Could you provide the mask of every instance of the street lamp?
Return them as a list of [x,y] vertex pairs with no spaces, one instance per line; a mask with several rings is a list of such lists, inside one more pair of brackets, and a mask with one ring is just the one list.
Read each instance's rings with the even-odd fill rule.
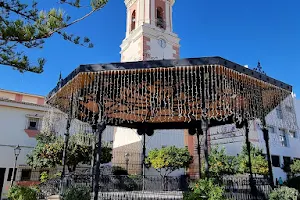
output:
[[129,153],[125,153],[126,169],[127,173],[128,171],[129,157],[131,155]]
[[14,149],[15,161],[12,175],[11,182],[11,188],[13,185],[13,183],[15,179],[15,173],[17,162],[18,156],[20,155],[21,149],[19,145],[17,145]]

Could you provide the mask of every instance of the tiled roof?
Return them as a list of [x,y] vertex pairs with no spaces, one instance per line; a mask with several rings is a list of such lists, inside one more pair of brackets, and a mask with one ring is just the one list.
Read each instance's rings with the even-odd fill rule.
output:
[[0,91],[11,93],[17,94],[21,94],[25,95],[32,96],[40,98],[44,98],[44,96],[37,94],[33,94],[22,92],[10,90],[7,90],[0,88]]
[[42,107],[46,108],[48,106],[46,105],[41,105],[33,103],[25,102],[21,102],[17,101],[4,98],[0,97],[0,101],[14,103],[22,104],[26,105],[35,106]]

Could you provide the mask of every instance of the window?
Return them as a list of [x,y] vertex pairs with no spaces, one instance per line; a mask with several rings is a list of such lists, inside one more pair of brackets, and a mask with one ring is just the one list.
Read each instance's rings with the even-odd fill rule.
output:
[[283,129],[279,129],[279,135],[281,144],[283,147],[287,147],[287,140],[285,131]]
[[280,167],[280,160],[279,156],[273,155],[271,156],[272,162],[273,167]]
[[31,178],[31,169],[22,169],[21,176],[21,181],[29,181]]
[[160,7],[158,7],[157,10],[157,19],[163,19],[163,9]]
[[29,118],[28,120],[28,124],[27,129],[34,130],[38,130],[39,120],[38,118]]
[[[11,181],[13,172],[13,168],[9,168],[8,177],[7,176],[7,181]],[[16,175],[17,170],[16,168],[14,174]]]
[[291,163],[291,159],[292,158],[283,156],[283,159],[284,163],[283,163],[285,167],[289,167]]
[[268,126],[268,129],[269,133],[275,133],[275,128],[271,126]]
[[279,105],[276,109],[277,116],[279,119],[283,119],[282,111]]
[[131,18],[131,30],[132,32],[135,28],[136,24],[136,13],[135,9],[132,13]]
[[292,138],[296,138],[296,133],[297,132],[293,131],[290,130],[289,132]]
[[156,12],[156,16],[157,20],[156,25],[160,28],[165,29],[164,13],[163,9],[160,7],[158,7]]

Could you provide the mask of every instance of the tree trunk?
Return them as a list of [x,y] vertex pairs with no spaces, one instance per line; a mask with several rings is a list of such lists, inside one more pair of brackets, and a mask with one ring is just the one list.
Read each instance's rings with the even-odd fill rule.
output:
[[166,187],[167,189],[167,184],[166,180],[167,176],[165,175],[163,176],[162,177],[162,189],[163,191],[167,191],[167,190]]

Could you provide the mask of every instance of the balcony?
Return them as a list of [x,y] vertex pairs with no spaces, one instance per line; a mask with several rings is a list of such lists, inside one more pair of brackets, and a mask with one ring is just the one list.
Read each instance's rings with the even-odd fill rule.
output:
[[24,130],[30,138],[35,138],[37,134],[38,135],[39,134],[39,130],[35,129],[24,129]]
[[28,117],[26,125],[24,130],[27,134],[28,136],[32,138],[36,137],[36,136],[39,132],[40,119],[38,118]]

